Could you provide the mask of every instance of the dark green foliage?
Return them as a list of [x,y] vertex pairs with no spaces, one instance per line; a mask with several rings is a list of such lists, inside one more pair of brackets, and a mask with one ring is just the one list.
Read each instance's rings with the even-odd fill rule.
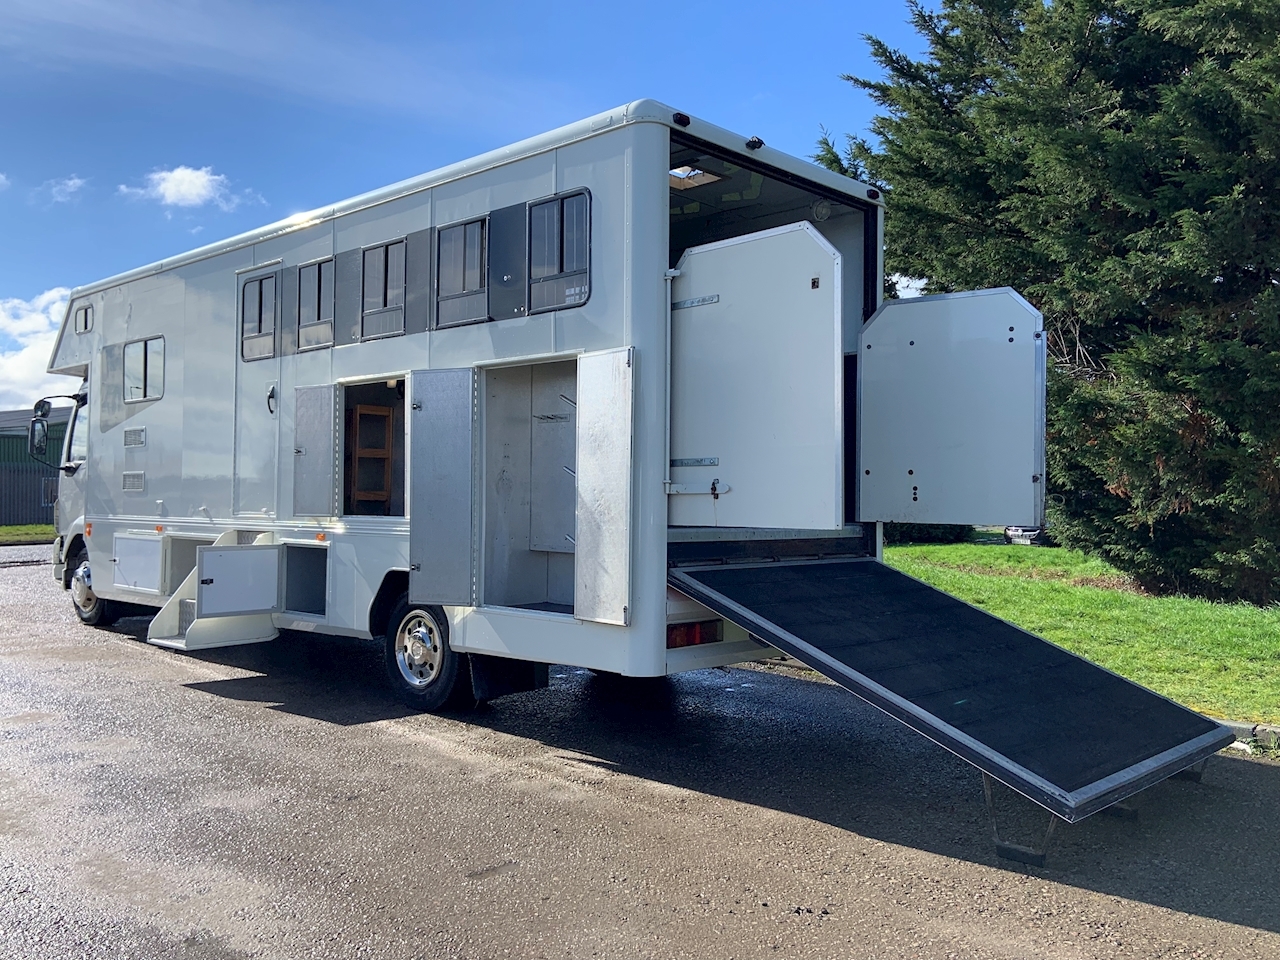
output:
[[1045,315],[1051,359],[1049,444],[1050,514],[1056,539],[1108,559],[1149,588],[1269,602],[1280,600],[1280,0],[1072,0],[1047,4],[1019,0],[944,0],[936,13],[912,3],[912,22],[929,43],[929,53],[917,62],[867,38],[885,80],[850,79],[884,110],[871,127],[876,144],[851,138],[843,153],[824,135],[816,159],[833,169],[875,182],[887,192],[887,271],[928,279],[928,292],[1007,285],[1021,290]]
[[884,542],[891,545],[912,544],[948,544],[966,542],[974,529],[968,525],[937,524],[896,523],[889,522],[884,525]]

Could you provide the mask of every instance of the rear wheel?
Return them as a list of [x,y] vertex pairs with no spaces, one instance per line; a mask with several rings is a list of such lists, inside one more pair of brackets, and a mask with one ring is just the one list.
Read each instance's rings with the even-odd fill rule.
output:
[[87,551],[82,545],[68,563],[72,571],[70,582],[70,590],[75,611],[79,619],[85,624],[97,627],[107,627],[114,623],[122,613],[119,605],[94,594],[92,576]]
[[410,605],[406,595],[402,595],[392,611],[385,638],[385,665],[388,678],[402,702],[416,710],[431,712],[450,706],[464,706],[469,699],[469,677],[462,662],[464,655],[455,652],[449,647],[447,618],[439,607],[419,607]]

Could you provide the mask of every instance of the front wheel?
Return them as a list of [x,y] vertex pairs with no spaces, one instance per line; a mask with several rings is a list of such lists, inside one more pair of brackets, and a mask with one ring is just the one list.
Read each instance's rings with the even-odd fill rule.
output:
[[98,597],[93,591],[91,571],[87,551],[81,546],[70,562],[72,573],[70,581],[70,590],[75,611],[79,619],[85,624],[102,628],[108,627],[118,619],[121,612],[119,606],[111,601]]
[[392,612],[385,637],[385,665],[388,678],[403,703],[418,711],[433,712],[449,706],[461,706],[469,693],[469,677],[462,663],[463,655],[455,652],[449,647],[447,619],[439,607],[420,608],[410,605],[406,596],[402,596]]

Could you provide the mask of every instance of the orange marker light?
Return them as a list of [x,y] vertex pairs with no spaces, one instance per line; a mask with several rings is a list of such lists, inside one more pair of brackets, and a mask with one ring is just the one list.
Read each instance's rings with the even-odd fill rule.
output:
[[163,525],[156,525],[154,530],[158,533],[162,533],[164,529]]
[[326,535],[323,533],[317,533],[315,537],[316,541],[322,541],[322,542],[326,540]]
[[92,532],[92,523],[87,523],[85,527],[85,535],[90,536]]

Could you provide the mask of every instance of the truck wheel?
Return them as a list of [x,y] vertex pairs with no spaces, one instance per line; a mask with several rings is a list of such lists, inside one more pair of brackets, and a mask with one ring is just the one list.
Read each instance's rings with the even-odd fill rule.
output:
[[385,638],[385,665],[388,678],[403,703],[418,711],[433,712],[449,706],[461,706],[469,693],[469,676],[462,663],[464,655],[455,652],[449,647],[447,618],[439,607],[422,608],[410,605],[406,595],[402,595],[392,611]]
[[113,624],[120,615],[120,607],[111,601],[98,597],[92,590],[92,576],[87,551],[84,547],[80,547],[68,564],[72,571],[70,582],[70,589],[76,614],[84,624],[104,628]]

